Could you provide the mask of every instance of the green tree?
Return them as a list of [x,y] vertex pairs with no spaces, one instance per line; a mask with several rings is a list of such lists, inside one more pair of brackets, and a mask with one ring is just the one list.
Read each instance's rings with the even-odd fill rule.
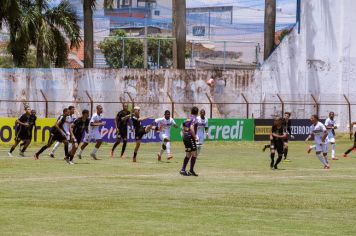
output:
[[[95,8],[97,3],[96,0],[83,0],[84,25],[84,67],[87,68],[93,68],[94,64],[94,42],[93,35],[94,37],[93,24],[93,11]],[[104,0],[104,8],[111,8],[113,5],[113,0]]]
[[70,48],[78,47],[81,39],[80,36],[80,29],[78,17],[70,4],[68,0],[62,0],[59,5],[52,7],[48,5],[49,0],[20,0],[20,15],[19,19],[21,24],[13,28],[10,28],[10,38],[9,51],[12,53],[16,66],[23,66],[26,62],[27,54],[30,46],[34,46],[36,49],[36,67],[43,67],[45,64],[46,59],[58,67],[62,67],[66,65],[69,48],[67,45],[67,38],[70,42]]
[[[173,41],[168,39],[160,39],[159,35],[151,37],[148,41],[148,54],[151,60],[150,62],[156,65],[157,66],[164,68],[169,68],[173,66]],[[158,62],[159,60],[159,64],[158,66]]]

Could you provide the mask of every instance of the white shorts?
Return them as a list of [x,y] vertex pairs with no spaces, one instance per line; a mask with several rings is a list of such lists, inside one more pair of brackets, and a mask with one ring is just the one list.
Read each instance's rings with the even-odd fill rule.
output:
[[316,144],[315,147],[316,152],[328,153],[328,143],[326,143],[322,145],[318,144]]
[[328,143],[335,143],[336,139],[335,141],[335,138],[328,138]]
[[91,131],[89,134],[85,133],[83,141],[84,143],[88,143],[93,140],[95,141],[97,140],[101,140],[102,138],[101,133],[98,131]]
[[164,133],[159,133],[159,138],[160,136],[161,141],[164,141],[164,139],[169,139],[170,141],[170,136]]

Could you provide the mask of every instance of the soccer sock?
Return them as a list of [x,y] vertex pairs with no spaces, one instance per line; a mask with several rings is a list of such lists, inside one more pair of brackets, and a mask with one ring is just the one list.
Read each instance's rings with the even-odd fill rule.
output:
[[124,154],[126,149],[127,141],[124,141],[122,146],[121,155],[122,157]]
[[69,151],[69,146],[67,142],[65,145],[64,143],[64,148],[65,156],[68,157],[69,153],[68,149]]
[[354,148],[355,147],[348,149],[345,153],[346,155],[350,153]]
[[61,144],[60,142],[56,142],[50,154],[54,155],[54,154]]
[[92,154],[95,155],[96,155],[96,154],[98,150],[98,148],[94,147],[92,151]]
[[186,156],[183,162],[183,165],[181,171],[185,171],[186,169],[186,167],[189,161],[189,158]]
[[172,143],[168,142],[166,144],[166,151],[169,156],[171,153],[171,144]]
[[325,161],[328,165],[329,164],[328,159],[328,157],[326,156],[324,156]]
[[46,145],[42,147],[36,154],[36,156],[38,156],[43,152],[50,146]]
[[120,144],[120,140],[119,140],[117,141],[116,141],[112,148],[112,152],[114,152],[114,151],[119,144]]
[[137,156],[137,152],[134,152],[134,154],[133,158],[136,158]]
[[274,161],[275,153],[271,153],[270,155],[271,161],[270,167],[272,168],[274,165]]
[[288,148],[285,148],[284,151],[284,159],[287,159],[288,152]]
[[200,154],[201,150],[201,145],[199,145],[197,146],[197,150],[198,156]]
[[322,154],[317,154],[317,156],[321,163],[325,166],[327,165],[327,162],[326,164],[325,159]]
[[25,152],[28,146],[24,145],[26,146],[23,146],[22,150],[21,151],[21,152]]
[[191,173],[193,170],[194,172],[194,168],[196,161],[197,157],[193,157],[195,156],[191,157],[190,168]]
[[336,146],[335,142],[333,145],[332,143],[332,158],[336,157],[335,156]]
[[81,155],[83,151],[82,149],[79,149],[79,151],[78,155]]
[[12,153],[14,151],[15,147],[12,146],[9,152]]
[[274,166],[275,167],[279,166],[278,165],[281,161],[283,157],[283,155],[278,155],[278,158]]
[[74,155],[69,155],[70,159],[70,161],[73,161],[74,157]]

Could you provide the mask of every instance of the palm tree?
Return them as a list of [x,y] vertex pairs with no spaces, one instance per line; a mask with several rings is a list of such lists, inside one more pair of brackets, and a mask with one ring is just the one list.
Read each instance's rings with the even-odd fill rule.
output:
[[19,2],[14,0],[1,0],[0,3],[0,30],[3,22],[7,23],[10,26],[16,23],[17,18],[18,20],[19,14]]
[[[87,68],[93,68],[94,64],[94,45],[93,34],[94,36],[93,27],[93,10],[94,10],[97,3],[97,1],[95,0],[83,0],[84,25],[84,67]],[[111,8],[113,5],[113,0],[104,0],[104,8]]]
[[70,48],[78,47],[81,39],[80,36],[80,29],[78,17],[73,9],[67,0],[62,0],[58,6],[50,7],[47,0],[20,0],[20,17],[21,25],[11,30],[11,35],[15,35],[10,40],[9,48],[13,55],[14,61],[17,66],[21,66],[25,63],[27,52],[31,45],[36,47],[36,67],[43,67],[45,59],[55,64],[56,67],[63,67],[66,63],[69,50],[67,43],[67,38],[70,42]]

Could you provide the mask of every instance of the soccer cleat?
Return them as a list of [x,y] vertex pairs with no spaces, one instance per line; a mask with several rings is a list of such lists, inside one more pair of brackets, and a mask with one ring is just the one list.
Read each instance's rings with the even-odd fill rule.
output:
[[55,158],[54,154],[50,153],[49,155],[51,158]]
[[96,154],[92,153],[90,155],[94,160],[98,160],[98,157],[97,159]]
[[81,154],[77,154],[77,156],[79,159],[83,159],[82,158]]
[[188,172],[188,174],[187,172],[188,176],[193,176],[197,177],[199,175],[197,174],[192,170]]
[[119,158],[123,160],[125,159],[125,156],[123,155]]
[[157,160],[160,161],[161,161],[161,156],[158,152],[157,156]]
[[70,166],[71,165],[72,165],[76,164],[72,161],[69,161]]
[[182,170],[178,173],[180,173],[180,175],[184,176],[188,176],[187,172]]
[[113,158],[114,156],[114,151],[111,151],[110,153],[110,157]]
[[171,155],[170,154],[167,158],[167,160],[169,160],[173,159],[173,156]]
[[292,162],[288,159],[284,159],[283,162]]
[[312,146],[309,146],[307,152],[309,155],[312,149],[313,149]]
[[345,158],[348,158],[348,155],[344,153],[342,156]]
[[336,157],[332,157],[332,160],[338,160],[338,158]]
[[8,152],[8,156],[10,157],[14,157],[11,152]]
[[35,159],[33,160],[39,160],[39,157],[36,153],[33,158]]
[[133,162],[135,162],[136,164],[137,160],[136,157],[133,157]]
[[21,157],[25,157],[24,152],[19,152],[19,154]]
[[65,157],[64,159],[69,165],[70,163],[68,162],[70,162],[69,158]]
[[278,170],[278,166],[276,165],[274,165],[273,169],[276,170]]
[[330,169],[330,166],[328,164],[324,166],[324,169]]

